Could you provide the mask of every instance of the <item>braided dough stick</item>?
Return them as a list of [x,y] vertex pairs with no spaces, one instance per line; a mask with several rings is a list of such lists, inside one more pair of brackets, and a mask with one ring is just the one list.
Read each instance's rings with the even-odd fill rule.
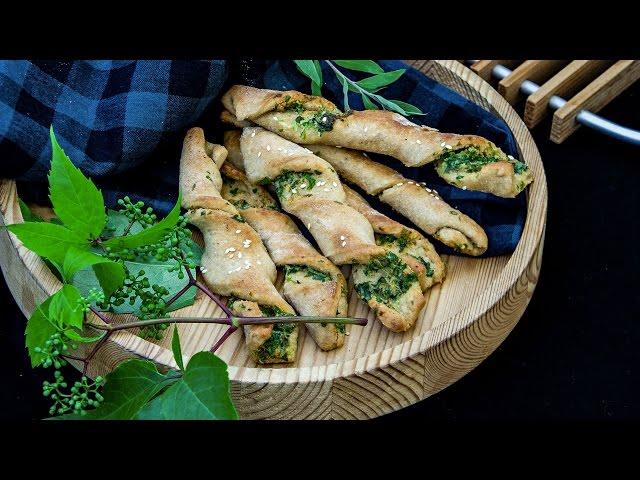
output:
[[[192,128],[187,133],[184,140],[180,166],[180,188],[183,193],[183,207],[187,209],[187,219],[201,231],[205,241],[205,247],[201,262],[203,275],[208,286],[217,294],[250,301],[245,307],[254,312],[259,311],[259,305],[274,307],[287,314],[295,315],[293,308],[281,297],[273,283],[276,278],[276,269],[258,235],[249,225],[238,220],[238,210],[219,195],[222,184],[219,168],[228,154],[224,147],[206,142],[201,128]],[[260,363],[294,362],[296,352],[298,331],[296,326],[287,334],[286,345],[273,351],[268,355],[262,354],[275,330],[283,327],[271,325],[245,326],[246,343],[253,358]],[[248,248],[243,248],[248,241]]]
[[[381,246],[376,245],[372,227],[364,216],[351,207],[345,204],[346,196],[336,172],[328,163],[304,148],[260,127],[244,128],[240,141],[240,145],[247,177],[252,184],[275,180],[277,194],[283,209],[303,222],[317,242],[322,253],[337,265],[350,264],[361,264],[353,269],[357,292],[365,299],[383,324],[393,331],[405,331],[413,325],[425,302],[417,277],[401,259]],[[379,289],[375,295],[365,288],[385,285],[386,281],[397,283],[385,290],[387,295],[383,295]],[[395,273],[390,278],[385,275],[390,272]]]
[[369,205],[364,198],[347,186],[343,186],[347,197],[347,203],[365,216],[371,224],[376,234],[378,244],[384,245],[402,258],[417,274],[422,290],[425,291],[436,283],[441,283],[445,275],[445,265],[431,243],[421,234],[416,230],[407,227],[379,212]]
[[[264,187],[251,185],[244,174],[240,170],[229,164],[225,164],[221,170],[225,177],[222,190],[222,196],[238,207],[240,214],[246,221],[260,236],[276,265],[285,268],[284,295],[300,315],[317,316],[346,316],[348,308],[347,295],[347,283],[340,270],[318,252],[302,234],[294,222],[285,214],[278,211],[277,204]],[[323,350],[327,351],[343,346],[345,337],[345,329],[343,325],[311,323],[306,325],[317,345]],[[235,147],[239,149],[239,145],[229,144],[230,153]],[[301,266],[304,270],[296,271],[291,266]]]
[[380,200],[388,204],[428,234],[460,252],[475,256],[480,255],[486,251],[488,244],[488,239],[483,229],[471,218],[448,204],[438,196],[436,192],[407,179],[395,170],[373,161],[362,153],[352,150],[326,146],[314,145],[308,147],[318,156],[330,163],[343,178],[361,188],[371,195],[379,195]]
[[[392,156],[408,166],[415,167],[436,161],[438,175],[454,186],[487,192],[504,197],[515,197],[533,180],[526,165],[508,156],[492,142],[480,136],[443,133],[429,127],[416,125],[397,113],[381,110],[352,111],[344,115],[334,104],[323,98],[306,95],[296,91],[278,91],[235,85],[223,96],[222,101],[227,111],[222,112],[221,120],[239,126],[246,126],[247,119],[292,141],[298,143],[337,146]],[[471,169],[468,163],[447,161],[446,157],[457,151],[473,152],[473,157],[485,160]],[[305,124],[316,126],[306,128]]]

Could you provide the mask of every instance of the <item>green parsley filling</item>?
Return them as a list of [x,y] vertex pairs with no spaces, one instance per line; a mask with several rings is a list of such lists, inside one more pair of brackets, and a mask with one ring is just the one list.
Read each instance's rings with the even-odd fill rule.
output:
[[286,195],[292,194],[295,189],[299,194],[300,187],[303,184],[307,190],[311,190],[317,183],[317,177],[322,173],[319,171],[295,171],[285,170],[277,177],[273,181],[276,191],[277,196],[281,198]]
[[[485,165],[505,160],[498,150],[488,151],[482,151],[473,145],[459,150],[446,149],[438,159],[438,167],[446,173],[474,173],[480,171]],[[514,166],[514,173],[519,174],[526,172],[529,167],[524,163],[515,159],[507,159]],[[465,177],[459,174],[455,180],[460,180]]]
[[285,265],[285,280],[300,283],[292,277],[297,273],[301,272],[307,277],[323,282],[330,281],[332,278],[330,274],[326,272],[321,271],[309,266],[305,265]]
[[378,279],[374,281],[366,281],[355,284],[355,288],[360,297],[366,301],[368,301],[373,298],[379,302],[387,305],[398,300],[403,294],[407,292],[418,279],[415,272],[405,273],[407,266],[397,255],[392,252],[386,252],[385,254],[375,257],[364,267],[363,272],[364,276],[372,276],[379,275]]

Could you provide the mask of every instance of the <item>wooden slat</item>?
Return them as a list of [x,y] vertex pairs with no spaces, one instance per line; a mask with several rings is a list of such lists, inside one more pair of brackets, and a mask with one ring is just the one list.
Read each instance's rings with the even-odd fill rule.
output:
[[519,99],[520,95],[519,88],[524,80],[529,80],[538,83],[549,78],[567,64],[569,60],[528,60],[519,66],[508,76],[502,79],[498,85],[498,91],[509,103],[513,104]]
[[509,68],[521,63],[521,60],[480,60],[474,64],[469,68],[486,81],[491,81],[491,74],[494,67],[499,64]]
[[550,98],[555,95],[563,97],[574,95],[583,87],[601,73],[615,61],[612,60],[574,60],[540,87],[541,88],[527,98],[524,115],[524,119],[527,126],[531,128],[535,127],[545,116],[549,111],[548,103]]
[[640,77],[640,60],[619,60],[554,113],[550,139],[556,143],[561,143],[579,127],[575,119],[581,110],[588,110],[595,113],[600,110]]

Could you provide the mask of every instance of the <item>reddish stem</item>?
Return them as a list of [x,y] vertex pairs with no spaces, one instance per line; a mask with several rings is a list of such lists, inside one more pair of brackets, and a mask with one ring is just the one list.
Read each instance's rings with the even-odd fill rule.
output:
[[234,333],[237,329],[237,327],[233,326],[229,326],[222,336],[220,338],[214,345],[210,350],[211,353],[215,353],[229,336]]

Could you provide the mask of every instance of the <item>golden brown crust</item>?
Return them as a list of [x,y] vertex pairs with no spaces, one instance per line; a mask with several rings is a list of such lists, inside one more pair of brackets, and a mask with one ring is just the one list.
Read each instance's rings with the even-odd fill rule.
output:
[[[264,305],[275,306],[286,313],[295,314],[294,310],[279,294],[273,283],[276,277],[276,269],[258,235],[250,226],[237,220],[238,210],[220,196],[220,189],[223,183],[218,169],[226,156],[226,148],[206,143],[202,129],[193,128],[186,132],[180,166],[180,183],[183,194],[183,207],[187,208],[187,219],[202,231],[205,247],[201,262],[203,277],[212,290],[219,295],[230,296]],[[246,340],[252,355],[256,359],[254,347],[264,342],[265,326],[248,326]],[[295,359],[297,329],[289,338],[290,346],[285,357],[274,359],[257,359],[262,362],[289,362]]]
[[[365,216],[371,224],[376,234],[393,236],[404,241],[403,245],[399,245],[398,241],[382,244],[401,257],[411,268],[417,274],[422,290],[425,291],[436,283],[441,283],[445,275],[445,265],[431,243],[421,234],[417,230],[407,227],[379,212],[369,205],[363,197],[348,187],[344,186],[347,197],[347,203]],[[428,270],[425,261],[429,266]]]
[[439,197],[435,191],[406,178],[391,168],[375,162],[360,152],[344,148],[309,146],[319,156],[327,161],[335,168],[339,175],[371,194],[379,194],[382,201],[388,204],[428,234],[433,236],[447,245],[463,253],[471,255],[479,255],[487,251],[488,239],[483,229],[472,219],[463,213],[452,207]]
[[[247,178],[254,184],[266,179],[274,180],[289,172],[314,172],[315,184],[281,189],[279,198],[283,209],[300,219],[312,234],[324,255],[337,264],[367,264],[375,258],[386,255],[386,249],[376,245],[372,227],[365,217],[353,208],[345,204],[345,193],[336,172],[327,162],[316,156],[312,152],[260,127],[244,128],[240,143]],[[425,301],[418,282],[414,282],[409,290],[400,297],[400,301],[393,308],[380,306],[373,298],[368,303],[375,307],[385,325],[395,331],[403,331],[413,325]],[[412,271],[405,265],[407,272]]]
[[[303,274],[286,275],[282,293],[302,316],[346,316],[346,310],[343,305],[347,287],[346,281],[339,269],[317,251],[303,235],[295,224],[287,215],[275,210],[263,207],[265,203],[275,205],[275,202],[264,187],[251,185],[244,174],[232,165],[225,164],[222,169],[225,179],[222,192],[223,196],[233,202],[242,197],[247,208],[238,210],[248,224],[259,234],[276,266],[298,265],[310,267],[330,275],[331,280],[319,281]],[[341,347],[344,343],[344,333],[334,324],[306,324],[307,328],[320,348],[326,351]],[[228,187],[229,178],[233,182],[235,194]],[[229,150],[234,151],[235,145],[229,145]]]

